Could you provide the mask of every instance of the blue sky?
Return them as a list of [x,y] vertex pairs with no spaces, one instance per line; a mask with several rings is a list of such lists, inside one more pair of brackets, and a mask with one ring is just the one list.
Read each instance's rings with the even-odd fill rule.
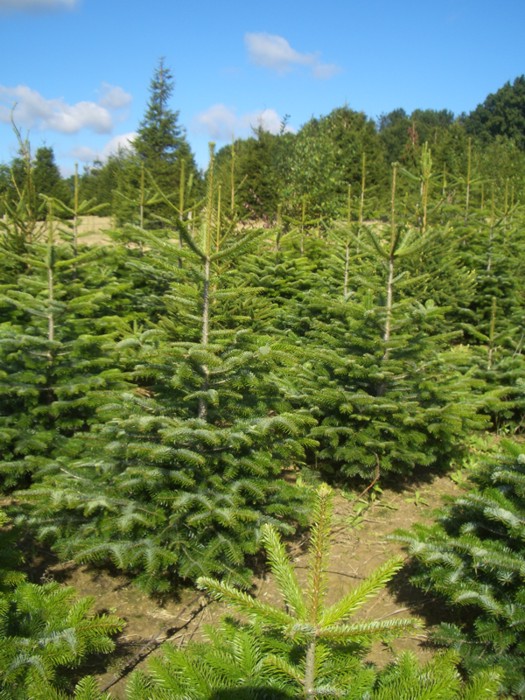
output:
[[253,126],[262,125],[270,131],[277,130],[286,114],[294,131],[313,116],[321,116],[344,104],[374,119],[400,106],[409,112],[417,108],[448,109],[455,114],[472,111],[489,94],[525,72],[525,0],[441,0],[437,3],[412,0],[243,0],[147,0],[0,0],[0,162],[7,163],[16,155],[17,144],[10,121],[14,104],[14,120],[35,149],[42,145],[52,146],[64,175],[106,155],[133,136],[145,112],[151,78],[161,56],[174,75],[175,87],[171,107],[176,111],[201,168],[206,165],[209,140],[221,147],[235,137],[248,137]]

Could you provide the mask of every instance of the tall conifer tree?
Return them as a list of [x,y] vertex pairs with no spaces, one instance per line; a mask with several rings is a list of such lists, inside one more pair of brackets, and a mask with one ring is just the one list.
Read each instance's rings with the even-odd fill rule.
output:
[[[179,197],[181,187],[186,187],[182,174],[187,178],[198,176],[195,161],[183,129],[179,123],[179,112],[170,108],[170,102],[174,89],[174,78],[161,57],[150,84],[150,96],[144,117],[139,127],[136,138],[133,143],[134,148],[146,170],[165,194],[177,202]],[[157,213],[166,213],[165,207],[157,204]]]

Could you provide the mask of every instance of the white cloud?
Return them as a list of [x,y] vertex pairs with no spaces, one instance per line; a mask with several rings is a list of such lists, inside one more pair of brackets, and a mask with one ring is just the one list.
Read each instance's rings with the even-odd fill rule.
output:
[[314,77],[319,78],[317,79],[325,80],[330,78],[341,72],[341,67],[335,64],[326,64],[318,63],[312,66],[312,70]]
[[261,128],[265,131],[269,132],[273,134],[278,134],[281,128],[282,123],[282,119],[274,109],[264,109],[243,116],[242,119],[244,123],[252,129]]
[[0,0],[0,11],[4,10],[13,11],[29,12],[36,11],[43,11],[67,9],[73,9],[79,4],[79,0]]
[[94,149],[88,146],[79,146],[71,150],[69,154],[74,160],[86,163],[90,163],[101,158],[98,152]]
[[122,150],[126,150],[130,149],[132,143],[137,135],[136,131],[114,136],[104,147],[102,154],[102,158],[105,159],[111,155],[115,154]]
[[304,65],[312,62],[313,58],[311,55],[299,53],[292,48],[286,39],[280,36],[263,33],[245,33],[245,41],[250,59],[257,65],[273,69],[281,73],[291,70],[294,64]]
[[234,138],[239,126],[239,121],[237,116],[233,110],[222,104],[215,104],[205,111],[200,113],[195,120],[195,130],[202,132],[207,133],[210,138],[220,140],[230,140]]
[[49,129],[68,134],[76,133],[83,129],[93,130],[97,133],[108,133],[112,130],[113,124],[112,118],[108,110],[95,103],[82,101],[72,105],[69,105],[61,101],[50,101],[45,105],[52,108],[43,115],[44,119],[42,125]]
[[132,96],[120,87],[103,82],[100,92],[101,96],[99,100],[100,105],[109,109],[120,109],[128,106],[132,100]]
[[217,140],[230,141],[238,137],[249,135],[251,131],[260,127],[264,130],[274,134],[279,133],[282,123],[282,119],[274,109],[266,109],[238,115],[235,110],[223,104],[215,104],[197,116],[194,122],[194,130],[206,134],[212,139]]
[[78,161],[86,163],[91,163],[97,160],[104,162],[112,155],[116,154],[120,151],[129,149],[136,136],[136,132],[129,132],[129,133],[117,135],[108,141],[101,149],[97,150],[91,147],[85,146],[79,146],[75,148],[70,152],[70,156]]
[[101,92],[102,96],[99,102],[85,101],[69,104],[62,98],[46,98],[36,91],[25,85],[21,85],[14,87],[0,86],[0,121],[8,122],[13,118],[17,126],[42,130],[49,130],[65,134],[73,134],[85,129],[102,134],[111,132],[113,128],[113,116],[110,110],[119,108],[131,102],[131,97],[121,88],[104,84]]
[[292,48],[287,40],[280,36],[262,32],[260,33],[245,33],[245,42],[250,60],[255,64],[274,70],[281,75],[290,71],[297,66],[305,66],[311,69],[313,76],[319,79],[328,79],[341,70],[334,64],[323,64],[318,53],[301,53]]

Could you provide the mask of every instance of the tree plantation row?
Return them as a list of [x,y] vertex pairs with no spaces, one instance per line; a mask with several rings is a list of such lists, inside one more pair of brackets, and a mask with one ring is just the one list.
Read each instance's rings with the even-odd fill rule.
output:
[[[37,192],[28,145],[21,139],[21,169],[3,203],[0,279],[0,477],[6,521],[0,533],[0,698],[101,698],[95,680],[83,676],[81,664],[93,653],[109,653],[123,623],[113,615],[93,615],[88,604],[57,584],[27,581],[12,541],[32,537],[64,560],[117,569],[149,593],[167,594],[182,586],[197,586],[232,605],[243,617],[210,630],[207,641],[184,650],[169,648],[145,671],[134,674],[126,692],[129,698],[462,698],[524,697],[525,689],[523,553],[524,487],[522,438],[525,400],[523,352],[525,213],[515,181],[475,180],[473,142],[465,144],[466,176],[444,182],[430,144],[418,145],[413,164],[390,166],[388,197],[378,198],[368,175],[373,158],[360,152],[358,180],[345,182],[345,205],[321,215],[303,195],[293,212],[281,201],[271,227],[239,222],[239,188],[212,149],[201,196],[195,199],[188,157],[180,159],[178,188],[166,187],[160,167],[149,171],[145,152],[134,188],[119,192],[127,214],[117,215],[108,245],[85,246],[78,230],[82,217],[98,211],[98,202],[83,196],[81,177],[73,177],[71,198]],[[361,491],[376,483],[401,483],[462,466],[474,436],[490,433],[499,446],[483,462],[468,492],[433,525],[396,534],[419,563],[414,582],[454,608],[455,623],[440,627],[435,640],[449,648],[425,664],[406,654],[381,671],[364,660],[369,643],[418,629],[415,619],[352,621],[355,612],[392,579],[402,564],[394,559],[331,607],[325,599],[331,520],[331,492],[320,481]],[[246,593],[264,550],[286,605],[281,609],[255,601]],[[282,541],[310,525],[309,587],[302,591]],[[155,124],[155,81],[147,124]]]
[[[448,110],[415,109],[410,115],[401,108],[380,116],[376,121],[344,105],[324,116],[313,118],[294,133],[285,118],[277,135],[255,126],[251,138],[239,139],[217,152],[215,178],[222,191],[221,206],[241,220],[275,222],[278,217],[313,222],[346,217],[349,203],[354,217],[379,218],[389,208],[391,163],[395,162],[412,172],[417,169],[425,143],[432,150],[433,166],[432,188],[448,201],[468,206],[484,206],[493,196],[510,204],[523,200],[525,163],[525,76],[521,76],[503,86],[470,113],[455,116]],[[116,222],[152,226],[168,211],[158,200],[158,186],[185,215],[204,198],[206,177],[198,168],[177,112],[170,107],[175,81],[161,59],[151,81],[149,101],[135,139],[103,163],[99,161],[87,166],[79,178],[80,198],[98,205],[103,214],[112,216]],[[36,214],[46,215],[40,194],[56,197],[73,207],[76,177],[62,178],[51,146],[40,146],[32,155],[19,132],[20,150],[10,165],[0,166],[0,193],[7,202],[16,201],[23,184],[28,160],[33,165],[31,205]],[[400,195],[408,196],[418,185],[405,179],[399,183]],[[366,179],[367,199],[361,202],[362,180]],[[6,214],[5,201],[0,203],[0,214]]]
[[[48,197],[46,224],[31,220],[24,193],[5,224],[2,245],[1,403],[2,481],[17,526],[52,547],[61,558],[120,568],[148,591],[165,591],[215,576],[228,585],[248,585],[264,531],[287,536],[308,522],[313,493],[305,476],[362,488],[376,480],[404,479],[460,464],[474,430],[519,436],[523,428],[523,210],[518,206],[502,209],[494,198],[486,209],[465,210],[435,199],[427,188],[432,176],[430,150],[425,149],[415,174],[392,167],[391,205],[382,222],[366,223],[349,217],[324,227],[282,223],[273,228],[242,229],[220,210],[212,156],[206,199],[198,214],[186,220],[166,196],[163,201],[173,212],[154,230],[130,224],[114,230],[109,246],[84,246],[75,230],[89,203],[79,199],[68,220],[59,217],[67,205]],[[502,664],[505,649],[509,659],[504,682],[483,676],[488,688],[520,689],[524,674],[516,663],[521,630],[508,634],[509,616],[519,615],[521,587],[522,459],[517,455],[504,472],[488,469],[488,495],[476,496],[461,518],[476,519],[465,542],[450,542],[465,528],[437,526],[435,546],[426,533],[403,536],[422,559],[430,546],[431,573],[421,580],[453,599],[464,594],[489,615],[477,637]],[[7,602],[6,693],[21,683],[67,686],[67,679],[49,670],[75,661],[70,634],[79,645],[81,629],[98,629],[84,649],[105,652],[111,645],[107,635],[120,627],[118,619],[89,617],[86,607],[72,607],[77,621],[49,618],[55,600],[71,601],[68,591],[25,583],[10,565],[3,582]],[[326,659],[328,676],[342,669],[359,676],[365,642],[344,648],[344,664],[332,646],[338,635],[317,651]],[[279,687],[286,697],[306,697],[306,655],[282,687],[271,674],[269,696]],[[215,644],[254,643],[251,629],[224,628]],[[422,184],[414,199],[399,199],[397,189],[401,177],[417,177]],[[41,669],[20,647],[20,638],[49,653]],[[309,636],[297,640],[286,626],[291,647],[280,654],[292,664],[297,648],[310,649]],[[410,693],[422,669],[407,659],[401,671]],[[154,697],[151,678],[138,675],[135,682],[145,697]],[[456,648],[463,650],[465,629],[447,630]],[[501,528],[492,552],[477,540]],[[185,655],[169,672],[174,684],[183,682],[177,665],[190,663]],[[398,564],[378,575],[376,591],[394,574]],[[456,674],[457,656],[438,661]],[[210,686],[209,697],[226,681],[220,673]],[[54,629],[48,644],[42,641],[42,629]],[[378,691],[378,678],[369,674],[367,683]],[[467,658],[463,663],[475,674],[479,668]],[[479,569],[486,567],[487,582],[479,582]],[[342,606],[343,621],[354,608]],[[263,648],[262,659],[276,654]]]

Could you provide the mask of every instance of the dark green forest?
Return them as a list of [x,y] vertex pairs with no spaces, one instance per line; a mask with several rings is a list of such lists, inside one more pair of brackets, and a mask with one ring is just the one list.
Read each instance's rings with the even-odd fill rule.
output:
[[[51,147],[33,147],[15,126],[19,155],[0,169],[0,539],[0,699],[108,700],[85,670],[87,660],[111,654],[125,622],[57,583],[38,580],[31,568],[31,547],[49,550],[60,559],[121,572],[150,595],[163,596],[191,586],[227,603],[240,615],[208,630],[206,640],[181,649],[168,645],[147,670],[132,674],[126,693],[127,700],[201,698],[483,699],[525,697],[525,460],[523,444],[525,396],[525,76],[508,83],[470,113],[456,116],[447,110],[396,110],[375,120],[344,105],[290,133],[285,120],[278,136],[260,129],[216,152],[212,143],[207,171],[200,173],[173,101],[174,79],[161,60],[152,78],[148,106],[131,147],[66,179],[61,176]],[[445,507],[434,523],[394,535],[406,546],[413,583],[442,602],[456,620],[433,631],[434,657],[425,663],[406,653],[381,670],[365,660],[372,641],[400,636],[421,624],[414,619],[352,621],[355,612],[389,583],[405,564],[394,558],[332,607],[325,603],[333,489],[365,491],[378,484],[402,486],[462,467],[481,435],[488,446],[461,498]],[[283,594],[282,608],[259,602],[249,595],[253,572],[266,562]],[[301,591],[285,545],[309,531],[309,588]],[[111,216],[112,226],[104,242],[86,245],[79,228],[84,216]]]

